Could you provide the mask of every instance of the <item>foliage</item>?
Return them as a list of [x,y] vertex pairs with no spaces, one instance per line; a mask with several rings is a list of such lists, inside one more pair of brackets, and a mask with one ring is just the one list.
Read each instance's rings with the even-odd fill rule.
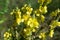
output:
[[[9,10],[8,9],[9,0],[0,0],[0,15],[5,13]],[[5,3],[5,4],[4,5],[4,3]]]

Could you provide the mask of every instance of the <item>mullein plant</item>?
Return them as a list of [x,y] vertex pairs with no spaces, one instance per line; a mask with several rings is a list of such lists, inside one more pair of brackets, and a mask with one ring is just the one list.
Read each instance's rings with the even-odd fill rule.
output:
[[22,6],[20,10],[17,6],[15,10],[14,8],[13,10],[10,14],[13,18],[13,22],[12,26],[8,29],[8,31],[4,33],[4,40],[41,40],[39,39],[43,40],[47,40],[48,37],[53,38],[54,32],[54,28],[59,27],[60,25],[59,18],[60,20],[60,9],[58,9],[50,13],[49,14],[48,16],[50,17],[48,18],[45,16],[47,13],[48,12],[47,7],[48,4],[51,3],[52,0],[38,0],[39,6],[39,8],[38,9],[34,9],[30,6],[32,5],[24,4],[23,8]]

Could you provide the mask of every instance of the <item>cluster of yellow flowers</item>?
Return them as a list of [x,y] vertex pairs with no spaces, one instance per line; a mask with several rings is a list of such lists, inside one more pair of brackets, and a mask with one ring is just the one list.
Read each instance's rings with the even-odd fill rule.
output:
[[32,13],[33,9],[34,8],[32,8],[28,5],[26,4],[20,9],[24,10],[24,14],[26,11],[26,14],[30,15]]
[[[14,23],[18,24],[19,26],[22,21],[24,24],[26,24],[26,27],[23,29],[23,33],[24,33],[25,37],[31,36],[32,35],[32,32],[36,32],[39,27],[39,26],[41,22],[44,22],[45,21],[45,17],[44,14],[46,14],[47,13],[47,6],[46,5],[42,6],[45,1],[45,0],[38,0],[39,3],[41,3],[42,5],[39,6],[39,8],[35,10],[33,10],[33,8],[30,6],[26,4],[21,9],[19,9],[18,8],[16,10],[14,10],[11,12],[11,15],[13,15],[16,18],[14,19]],[[51,27],[51,29],[49,34],[50,37],[53,37],[53,34],[54,34],[54,29],[56,26],[60,26],[60,22],[59,22],[55,20],[51,22],[50,27]],[[39,38],[45,39],[46,38],[46,32],[43,32],[39,34]],[[7,38],[12,35],[11,34],[7,32],[4,34],[4,37],[7,37]],[[54,14],[54,12],[52,14]],[[54,15],[55,17],[56,15]],[[38,20],[38,19],[40,19]],[[47,0],[46,1],[47,1]],[[52,16],[52,15],[51,15]],[[39,21],[40,21],[40,22]],[[18,33],[17,33],[18,34]]]
[[29,18],[29,20],[27,22],[27,28],[24,29],[24,32],[27,36],[32,35],[32,32],[36,32],[36,28],[38,28],[39,24],[37,20],[34,18]]
[[[24,28],[24,30],[23,30],[25,35],[27,36],[32,35],[32,32],[36,32],[36,31],[39,27],[39,23],[36,17],[32,17],[31,15],[33,10],[34,9],[29,6],[28,7],[26,3],[24,6],[24,8],[23,6],[20,12],[20,8],[19,10],[18,7],[15,11],[14,9],[12,13],[11,11],[11,15],[14,15],[15,19],[15,24],[16,22],[19,26],[21,22],[24,22],[27,26],[28,27]],[[47,7],[45,5],[42,9],[41,6],[39,9],[34,11],[34,12],[37,16],[40,16],[40,21],[43,22],[44,22],[45,18],[46,17],[42,14],[40,14],[44,11],[45,14],[47,11]],[[39,37],[40,38],[45,38],[46,34],[45,36],[45,33],[41,33]],[[24,10],[23,13],[22,15],[22,12],[21,11],[23,10]],[[34,14],[32,15],[36,16]],[[39,11],[38,12],[38,10],[39,10]]]
[[7,39],[12,36],[12,34],[8,32],[5,32],[4,35],[4,40]]
[[60,11],[59,7],[58,9],[51,13],[50,16],[53,17],[57,17],[55,16],[60,15],[59,13]]
[[[26,3],[21,9],[21,11],[20,11],[20,9],[17,8],[16,10],[14,10],[11,12],[11,15],[13,15],[15,17],[15,22],[14,23],[17,23],[19,26],[21,22],[25,23],[28,26],[23,30],[25,34],[26,35],[28,36],[28,35],[31,35],[32,34],[32,32],[35,32],[37,27],[38,28],[39,24],[38,20],[35,18],[32,17],[31,14],[33,10],[34,9],[27,5]],[[44,18],[44,17],[42,16]],[[24,10],[24,11],[23,10]],[[21,12],[22,11],[22,12]]]
[[17,23],[19,25],[21,21],[21,14],[20,9],[17,8],[16,10],[13,10],[10,14],[14,16],[15,16],[15,23]]
[[58,26],[60,26],[60,22],[56,21],[58,20],[53,20],[50,25],[50,31],[49,36],[52,37],[53,37],[54,33],[54,28]]
[[[54,34],[54,28],[56,28],[56,27],[60,27],[60,22],[58,21],[60,19],[60,9],[55,10],[54,12],[50,13],[50,17],[54,18],[53,17],[57,17],[56,20],[52,20],[49,26],[50,26],[50,32],[49,35],[52,38]],[[57,16],[58,16],[58,17]]]
[[33,28],[34,27],[38,28],[39,23],[38,22],[36,18],[29,18],[28,22],[27,20],[27,25],[28,25]]
[[32,28],[26,28],[22,31],[24,31],[25,36],[29,36],[32,35],[32,32],[36,32],[36,29]]
[[53,29],[57,26],[60,26],[60,22],[56,21],[58,20],[53,20],[50,25],[51,29]]
[[47,6],[42,7],[44,6],[40,6],[39,9],[40,12],[44,14],[47,13]]
[[35,10],[34,12],[36,16],[40,16],[40,15],[48,13],[47,12],[47,6],[42,7],[44,6],[39,6],[39,9]]

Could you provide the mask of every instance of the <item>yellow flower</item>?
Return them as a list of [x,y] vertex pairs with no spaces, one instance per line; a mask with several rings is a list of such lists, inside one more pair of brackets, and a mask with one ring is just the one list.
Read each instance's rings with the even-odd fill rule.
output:
[[47,6],[44,6],[44,13],[47,13]]
[[60,10],[58,9],[56,10],[49,15],[52,17],[59,15]]
[[25,12],[27,5],[28,4],[23,4],[25,5],[21,8],[23,12],[24,9]]
[[12,36],[12,34],[8,32],[5,32],[4,35],[5,38],[10,38],[8,37]]
[[13,15],[13,12],[9,13],[12,15]]
[[26,22],[30,16],[31,15],[25,15],[27,14],[23,15],[23,18]]
[[29,21],[28,19],[27,25],[31,26],[29,27],[34,27],[38,28],[39,23],[38,22],[35,18],[29,18]]
[[40,6],[39,11],[44,14],[47,13],[47,6],[43,6],[45,7]]
[[6,37],[6,34],[4,34],[4,37]]
[[30,12],[34,9],[28,6],[26,8],[27,12],[28,11]]
[[19,8],[18,10],[18,6],[16,10],[13,10],[13,12],[11,12],[11,15],[16,15],[14,16],[15,18],[15,23],[17,23],[19,25],[21,22],[21,12]]
[[11,32],[9,35],[12,36]]
[[57,13],[53,12],[49,15],[52,16],[50,17],[57,16]]
[[21,13],[20,9],[17,9],[16,14],[15,12],[16,18],[21,18]]
[[53,20],[50,25],[52,29],[55,28],[55,27],[60,25],[59,22],[60,24],[60,22],[56,21],[58,20]]
[[39,10],[35,10],[34,13],[37,15],[35,16],[40,16],[40,14]]
[[40,38],[42,38],[41,34],[39,37]]
[[50,37],[53,37],[54,31],[55,30],[51,30],[49,34]]
[[58,9],[58,12],[60,12],[60,9]]
[[44,32],[42,33],[40,33],[39,38],[45,38],[46,36]]
[[19,8],[17,11],[17,14],[21,15],[21,12]]
[[20,8],[23,10],[24,8],[25,7]]
[[32,34],[31,31],[31,29],[30,28],[26,28],[25,30],[24,28],[24,32],[26,36],[28,36]]
[[14,10],[9,14],[13,15],[14,11]]
[[21,22],[21,18],[16,18],[16,23],[19,25]]
[[24,7],[28,6],[26,5],[28,4],[24,4]]
[[17,8],[15,12],[14,10],[14,14],[16,18],[14,19],[16,19],[15,22],[19,25],[21,22],[21,13],[20,9]]
[[28,11],[27,10],[26,14],[29,15],[32,13]]
[[54,26],[50,25],[48,26],[52,27],[50,29],[56,28]]
[[40,14],[35,14],[38,16],[40,16]]
[[24,29],[24,33],[25,32],[28,30]]
[[29,15],[30,15],[33,9],[34,8],[32,8],[28,6],[26,8],[27,12],[25,12]]
[[37,29],[33,29],[32,32],[35,32],[36,30]]

